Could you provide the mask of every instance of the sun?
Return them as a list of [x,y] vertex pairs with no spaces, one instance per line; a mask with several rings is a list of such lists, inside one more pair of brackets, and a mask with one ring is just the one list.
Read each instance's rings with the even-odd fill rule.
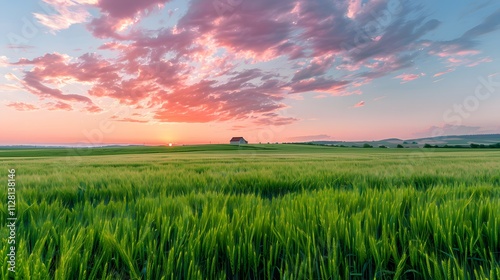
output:
[[171,147],[172,147],[172,143],[169,143],[168,146]]

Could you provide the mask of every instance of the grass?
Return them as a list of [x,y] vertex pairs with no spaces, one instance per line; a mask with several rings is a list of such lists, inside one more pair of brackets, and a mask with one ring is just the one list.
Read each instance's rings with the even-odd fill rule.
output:
[[[67,154],[73,149],[37,150],[0,150],[0,167],[7,182],[7,169],[16,168],[17,192],[17,279],[500,279],[500,151],[455,150],[357,149],[286,145],[261,145],[242,147],[224,145],[211,146],[102,148],[89,150],[84,156]],[[6,205],[1,210],[0,223],[6,224]],[[0,248],[0,255],[6,259],[7,241]],[[0,278],[7,279],[8,273],[3,264]],[[8,236],[7,228],[1,228],[1,236]],[[6,188],[1,188],[0,195],[6,197]]]

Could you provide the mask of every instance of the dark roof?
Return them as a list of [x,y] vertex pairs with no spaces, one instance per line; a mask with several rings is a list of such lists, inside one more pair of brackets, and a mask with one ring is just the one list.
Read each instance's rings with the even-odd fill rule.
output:
[[242,137],[232,137],[230,141],[231,142],[243,140],[246,140]]

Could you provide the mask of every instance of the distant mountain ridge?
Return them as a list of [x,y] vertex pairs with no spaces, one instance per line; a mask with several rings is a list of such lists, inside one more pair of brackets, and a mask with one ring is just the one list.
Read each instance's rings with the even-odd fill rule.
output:
[[329,145],[346,146],[350,147],[355,146],[361,147],[366,144],[376,147],[385,146],[385,147],[394,148],[400,145],[404,147],[413,148],[422,147],[426,144],[443,146],[446,145],[451,146],[460,145],[481,144],[488,145],[500,143],[500,134],[481,134],[477,135],[455,135],[431,137],[411,139],[405,139],[391,138],[374,141],[309,141],[303,143],[308,143],[324,145]]

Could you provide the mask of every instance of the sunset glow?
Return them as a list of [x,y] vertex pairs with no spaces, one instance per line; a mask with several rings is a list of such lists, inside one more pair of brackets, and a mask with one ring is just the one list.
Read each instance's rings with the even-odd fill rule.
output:
[[395,137],[402,138],[464,134],[500,133],[499,113],[500,103],[500,3],[496,1],[425,1],[417,3],[399,0],[347,0],[343,1],[295,0],[291,1],[245,0],[238,1],[216,0],[169,1],[165,0],[130,1],[114,0],[46,0],[5,3],[1,13],[0,76],[0,145],[77,144],[142,144],[151,145],[209,143],[227,143],[232,136],[243,136],[252,143],[321,140],[371,140]]

